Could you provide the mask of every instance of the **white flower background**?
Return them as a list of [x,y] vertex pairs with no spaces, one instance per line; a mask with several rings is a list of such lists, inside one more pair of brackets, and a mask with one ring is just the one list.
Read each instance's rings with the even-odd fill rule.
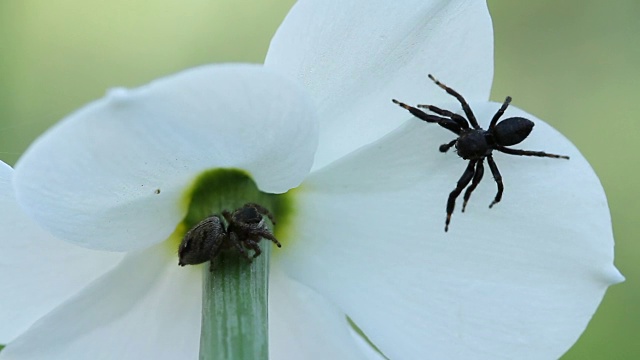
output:
[[[538,159],[510,159],[505,157],[496,160],[501,168],[505,181],[509,182],[503,202],[489,212],[486,207],[494,193],[494,184],[491,183],[490,177],[486,177],[484,181],[472,198],[466,215],[455,212],[452,224],[452,231],[460,227],[460,231],[471,223],[486,223],[486,219],[500,219],[500,212],[522,211],[522,216],[531,215],[531,211],[534,211],[536,207],[532,205],[531,208],[523,207],[519,207],[523,203],[535,203],[536,198],[524,200],[522,194],[526,194],[530,187],[519,189],[517,185],[523,183],[522,179],[518,178],[517,168],[524,165],[521,163],[527,163],[528,171],[539,166]],[[455,77],[445,72],[434,70],[430,68],[421,73],[415,74],[415,83],[405,89],[399,89],[400,93],[394,93],[393,96],[410,103],[425,102],[425,98],[433,96],[439,97],[440,101],[449,101],[449,106],[456,106],[451,101],[425,78],[426,71],[435,73],[439,78],[450,85],[454,86],[469,98],[473,98],[474,89],[465,89],[466,84],[457,85],[453,85],[460,82]],[[444,203],[444,199],[441,193],[447,194],[453,183],[460,174],[463,167],[463,163],[453,156],[441,158],[425,158],[425,161],[439,161],[431,166],[443,170],[437,175],[442,183],[440,193],[433,194],[435,207],[439,212],[435,212],[436,219],[432,222],[438,226],[432,226],[438,231],[437,238],[444,238],[444,234],[440,233],[443,221]],[[426,130],[424,126],[416,126],[417,131],[422,131],[424,136],[419,139],[427,143],[432,143],[439,144],[447,140],[452,136],[445,131],[435,126],[430,127]],[[573,156],[571,162],[580,162],[579,157],[570,152],[571,150],[560,147],[550,148],[550,144],[554,145],[554,143],[547,142],[544,136],[536,141],[533,136],[525,142],[526,148],[537,149],[543,149],[550,151],[559,153],[566,152]],[[389,101],[388,108],[388,113],[385,112],[385,117],[390,116],[386,114],[393,114],[391,118],[400,122],[411,118],[403,113],[401,109],[393,107]],[[518,96],[509,89],[505,89],[508,93],[502,93],[495,98],[500,101],[504,95],[509,94],[514,96],[516,105],[521,105],[520,99],[522,99],[522,103],[527,100],[525,96]],[[352,191],[356,185],[362,185],[361,178],[351,184],[352,179],[346,178],[340,180],[349,186]],[[333,289],[329,287],[322,290],[328,293],[334,293],[336,303],[340,303],[340,293],[339,289]],[[341,93],[340,101],[347,101],[352,97],[356,102],[360,98],[357,92],[349,92],[350,98]],[[487,245],[474,241],[467,243],[461,244],[461,248],[465,249]],[[439,259],[438,258],[418,259],[415,260],[422,260],[430,266],[438,267],[437,260]],[[425,146],[425,155],[438,155],[436,146],[429,147]],[[543,182],[545,173],[550,171],[543,168],[532,172],[541,177],[539,181]],[[534,134],[545,134],[543,124],[538,124],[534,130]],[[400,321],[395,312],[391,312],[385,321]],[[518,199],[518,204],[513,203],[514,208],[506,205],[507,198],[514,199]],[[317,254],[319,250],[312,247],[308,247],[300,250],[302,251]],[[502,245],[508,246],[519,242],[516,240],[506,239]],[[335,277],[346,273],[338,267],[335,267]],[[358,253],[361,249],[358,247],[344,252]],[[433,253],[439,249],[425,248],[425,252]],[[555,170],[557,165],[553,161],[547,162],[544,159],[543,163],[553,165]],[[37,259],[37,254],[31,253],[25,257],[30,257],[34,260]],[[495,108],[488,108],[485,110],[479,110],[490,114]],[[402,220],[391,217],[388,221],[395,223]],[[366,318],[359,321],[355,315],[354,318],[359,324],[366,322]],[[421,289],[416,287],[419,291],[431,294],[428,289]],[[357,269],[350,269],[347,273],[358,273]],[[333,104],[327,107],[336,110],[338,107]],[[331,213],[339,214],[340,209],[334,209]],[[309,275],[312,282],[314,277],[310,269]],[[541,186],[539,191],[544,192],[546,187]],[[349,264],[351,258],[345,260],[344,264]],[[480,109],[481,105],[477,104],[473,107]],[[400,215],[400,211],[392,212],[390,213]],[[457,251],[462,250],[453,248],[448,251]],[[310,264],[307,268],[312,269],[314,264]],[[373,310],[368,310],[364,309],[365,312],[372,313]],[[387,259],[380,259],[381,262],[386,263]],[[119,83],[126,83],[130,81],[128,77],[127,80]],[[370,306],[376,306],[375,302],[371,302]],[[316,288],[322,288],[322,285],[315,285]],[[410,157],[412,153],[402,154]],[[319,181],[322,181],[322,176],[318,175]],[[343,219],[348,220],[348,216],[342,216]],[[467,49],[467,51],[473,52],[474,49]],[[478,52],[474,52],[475,55],[481,56]],[[412,260],[410,259],[403,259],[404,262]],[[429,300],[430,296],[425,296],[425,299]],[[538,209],[546,208],[539,205]],[[339,68],[333,71],[339,73]],[[436,137],[430,140],[429,136]],[[345,198],[341,194],[340,199]],[[73,109],[71,106],[67,111]],[[405,139],[400,140],[404,143]],[[469,81],[470,84],[475,82]],[[335,166],[339,167],[339,163]],[[374,198],[371,202],[375,202]],[[371,336],[370,332],[366,332]],[[478,269],[473,269],[474,272]],[[368,271],[364,269],[361,271]],[[385,186],[386,184],[380,183]]]

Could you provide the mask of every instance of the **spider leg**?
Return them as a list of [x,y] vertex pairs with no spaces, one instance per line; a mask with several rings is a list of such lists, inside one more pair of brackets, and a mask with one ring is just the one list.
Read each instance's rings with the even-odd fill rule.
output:
[[274,216],[269,210],[262,206],[258,204],[254,203],[248,203],[243,206],[249,206],[254,208],[261,214],[267,216],[273,225],[277,224],[276,223]]
[[278,247],[281,248],[281,244],[273,234],[269,231],[266,229],[255,233],[262,237],[271,241]]
[[493,176],[498,188],[496,196],[492,202],[488,207],[491,208],[500,201],[503,193],[504,188],[501,175],[496,164],[491,155],[490,154],[487,158],[488,163]]
[[455,139],[450,142],[445,144],[443,144],[439,147],[439,151],[445,153],[453,146],[455,145],[458,140],[459,139]]
[[436,123],[444,128],[453,132],[458,135],[459,135],[462,130],[461,126],[454,120],[433,115],[428,114],[414,107],[413,107],[394,99],[391,99],[394,103],[407,110],[413,115],[418,118],[426,122],[431,123]]
[[512,155],[529,156],[543,157],[556,158],[569,159],[569,156],[553,154],[548,153],[540,151],[533,151],[517,149],[513,149],[498,145],[494,148],[501,152]]
[[458,180],[456,188],[451,192],[448,199],[446,211],[447,211],[447,215],[445,225],[445,232],[447,232],[450,221],[455,205],[455,201],[465,187],[467,186],[474,176],[474,168],[478,160],[470,160],[468,165],[466,169],[459,180]]
[[474,129],[481,129],[469,105],[463,97],[459,93],[442,83],[436,79],[429,73],[428,77],[449,94],[455,97],[460,103],[462,107],[464,112],[466,115],[469,122]]
[[244,257],[251,262],[251,258],[247,253],[243,245],[238,238],[238,237],[235,233],[231,232],[229,235],[229,240],[242,255]]
[[469,124],[466,119],[462,116],[458,114],[452,112],[432,105],[424,105],[420,104],[416,106],[419,108],[425,108],[439,115],[451,118],[453,120],[463,129],[469,129]]
[[505,100],[500,108],[493,117],[490,123],[490,125],[488,129],[489,132],[494,128],[497,123],[498,119],[503,115],[506,109],[509,105],[512,99],[510,96],[507,96]]
[[244,244],[248,247],[254,250],[254,254],[253,257],[254,259],[258,257],[262,252],[260,247],[259,246],[258,242],[255,241],[251,239],[247,240],[246,240]]
[[472,193],[475,189],[482,179],[484,172],[483,160],[481,159],[477,161],[474,175],[471,184],[467,189],[464,195],[464,200],[462,208],[462,212],[464,212],[468,201]]

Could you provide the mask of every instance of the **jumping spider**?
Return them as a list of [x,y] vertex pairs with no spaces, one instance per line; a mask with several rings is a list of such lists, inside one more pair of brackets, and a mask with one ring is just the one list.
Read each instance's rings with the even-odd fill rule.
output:
[[[222,251],[233,247],[249,261],[259,256],[262,252],[259,246],[259,242],[263,237],[272,241],[280,248],[280,243],[266,226],[263,216],[267,216],[275,226],[274,216],[265,208],[255,203],[248,203],[232,212],[223,209],[222,215],[226,221],[227,226],[219,215],[213,215],[206,218],[186,233],[179,247],[179,266],[200,264],[206,261],[211,261],[210,270],[213,270],[213,264],[215,259]],[[251,249],[255,252],[251,258],[245,248]]]
[[[496,150],[511,155],[518,155],[569,159],[569,156],[550,154],[545,152],[514,149],[506,147],[522,142],[530,133],[534,125],[532,121],[519,117],[511,117],[498,122],[513,98],[508,96],[493,117],[487,130],[481,129],[468,103],[459,93],[438,81],[429,73],[429,77],[437,85],[459,101],[466,117],[431,105],[418,105],[413,107],[394,99],[391,101],[407,110],[416,117],[428,123],[436,123],[459,136],[455,139],[440,146],[439,150],[444,153],[455,145],[457,153],[462,159],[469,160],[469,164],[459,180],[456,187],[449,195],[446,210],[445,232],[447,231],[457,198],[465,187],[469,185],[464,195],[463,212],[472,193],[482,179],[484,171],[483,161],[486,158],[494,179],[497,184],[497,193],[489,208],[500,202],[503,192],[503,184],[501,175],[492,156],[492,151]],[[438,115],[427,114],[417,108],[425,108]]]

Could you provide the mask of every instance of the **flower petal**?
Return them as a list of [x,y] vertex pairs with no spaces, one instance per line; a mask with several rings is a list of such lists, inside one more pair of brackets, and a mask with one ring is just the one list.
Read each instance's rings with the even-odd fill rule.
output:
[[[515,108],[510,108],[506,116],[524,116],[536,122],[533,132],[522,144],[522,148],[571,155],[571,160],[522,157],[494,154],[505,181],[505,196],[500,204],[488,209],[497,188],[488,174],[473,195],[465,213],[455,212],[449,232],[444,233],[445,205],[448,195],[466,166],[455,153],[440,154],[437,147],[455,136],[434,124],[426,124],[414,119],[382,139],[311,175],[298,190],[294,237],[282,258],[288,275],[313,288],[340,307],[365,333],[386,356],[393,359],[439,358],[444,359],[522,359],[557,358],[570,347],[585,328],[609,285],[621,281],[622,277],[613,265],[613,239],[607,202],[600,183],[587,162],[569,141],[546,124]],[[489,119],[500,105],[495,103],[474,105],[478,119]]]
[[310,169],[317,142],[317,124],[309,101],[295,84],[259,66],[247,65],[217,65],[192,69],[157,81],[135,90],[113,90],[106,98],[97,101],[69,116],[35,142],[17,164],[15,184],[19,201],[34,218],[59,237],[87,247],[111,250],[129,250],[143,248],[166,239],[186,212],[185,192],[198,174],[211,168],[239,168],[248,171],[262,191],[280,193],[298,185]]
[[271,268],[269,298],[270,358],[282,360],[290,359],[294,360],[303,359],[362,359],[366,358],[350,334],[350,329],[345,314],[324,298],[309,288],[287,277],[275,262]]
[[361,146],[379,138],[399,125],[397,111],[391,103],[392,98],[402,99],[410,103],[424,102],[435,103],[449,96],[436,86],[425,85],[429,72],[453,85],[470,99],[488,100],[493,74],[493,34],[491,21],[485,1],[404,0],[400,1],[375,0],[339,1],[315,0],[300,0],[292,9],[272,40],[264,65],[299,78],[312,93],[322,119],[320,126],[320,143],[314,165],[317,169]]
[[171,249],[167,249],[165,243],[137,253],[128,255],[121,264],[75,297],[40,320],[29,330],[6,347],[2,353],[3,359],[176,359],[194,359],[198,356],[201,315],[201,267],[181,268],[177,266]]
[[0,162],[0,227],[3,233],[0,243],[0,303],[0,344],[8,343],[34,323],[34,322],[116,265],[123,258],[122,254],[89,250],[66,243],[55,238],[41,229],[23,213],[16,202],[11,183],[13,171],[8,165]]

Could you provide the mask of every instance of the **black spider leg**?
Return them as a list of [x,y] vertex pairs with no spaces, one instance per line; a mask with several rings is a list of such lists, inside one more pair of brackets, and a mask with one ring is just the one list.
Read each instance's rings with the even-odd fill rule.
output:
[[447,215],[445,225],[445,232],[447,232],[450,221],[455,205],[455,201],[465,187],[467,186],[474,176],[474,168],[478,160],[470,160],[468,165],[466,169],[459,180],[458,180],[456,188],[451,192],[448,199],[446,211],[447,211]]
[[497,185],[497,193],[492,203],[488,207],[491,208],[497,203],[501,200],[504,188],[501,175],[495,162],[491,154],[487,156],[487,161],[495,181]]
[[409,111],[413,115],[418,118],[426,122],[431,123],[436,123],[448,130],[449,130],[458,135],[460,135],[462,128],[457,122],[451,119],[428,114],[414,107],[410,106],[395,99],[392,99],[392,102]]
[[280,248],[281,246],[281,244],[273,234],[267,229],[263,229],[263,230],[258,231],[255,233],[262,237],[271,241],[278,247]]
[[498,145],[496,144],[495,149],[501,152],[512,155],[528,156],[545,157],[554,158],[569,159],[569,156],[553,154],[548,153],[540,151],[533,151],[517,149],[513,149]]
[[[460,115],[444,109],[442,109],[432,105],[426,105],[420,104],[416,106],[419,108],[425,108],[439,115],[448,117],[455,122],[460,126],[461,130],[469,129],[469,124],[465,118]],[[439,151],[445,153],[453,146],[456,144],[458,139],[455,139],[450,142],[446,144],[442,144],[439,148]]]
[[417,107],[420,108],[425,108],[441,116],[447,117],[453,119],[459,126],[460,124],[461,129],[468,129],[469,125],[468,121],[462,116],[453,112],[431,105],[418,104]]
[[259,245],[259,241],[263,238],[270,240],[276,244],[280,249],[281,244],[269,230],[265,228],[261,229],[254,229],[256,228],[250,230],[251,236],[243,241],[244,245],[245,246],[255,251],[254,252],[253,258],[256,258],[263,253]]
[[254,250],[253,258],[257,257],[262,253],[261,249],[258,244],[258,241],[262,238],[270,240],[277,246],[281,249],[281,244],[275,237],[268,229],[258,230],[253,233],[257,240],[257,241],[252,239],[250,241],[246,241],[244,244]]
[[273,225],[277,224],[273,215],[269,210],[262,206],[258,204],[254,203],[248,203],[243,206],[247,207],[247,206],[255,208],[260,214],[267,216]]
[[462,107],[464,112],[466,115],[469,122],[474,129],[481,129],[469,105],[463,97],[457,92],[444,84],[440,82],[436,79],[429,73],[428,77],[449,94],[455,97],[460,103]]
[[241,253],[243,257],[244,257],[251,262],[251,258],[246,251],[242,243],[238,238],[237,234],[234,232],[230,232],[228,235],[229,242]]
[[455,139],[450,142],[446,144],[442,144],[439,148],[439,151],[445,153],[453,146],[457,143],[458,139]]
[[464,195],[464,199],[462,208],[462,212],[464,212],[468,201],[472,193],[480,182],[481,182],[484,172],[483,160],[479,159],[477,162],[474,175],[471,184],[467,189]]
[[495,114],[492,119],[489,126],[488,131],[491,132],[494,128],[497,123],[499,118],[503,115],[506,109],[509,105],[512,99],[510,96],[507,96],[505,100],[500,108]]
[[259,246],[258,241],[260,240],[258,237],[258,240],[251,239],[245,240],[244,245],[254,250],[254,254],[253,257],[254,259],[258,257],[262,252],[260,247]]

